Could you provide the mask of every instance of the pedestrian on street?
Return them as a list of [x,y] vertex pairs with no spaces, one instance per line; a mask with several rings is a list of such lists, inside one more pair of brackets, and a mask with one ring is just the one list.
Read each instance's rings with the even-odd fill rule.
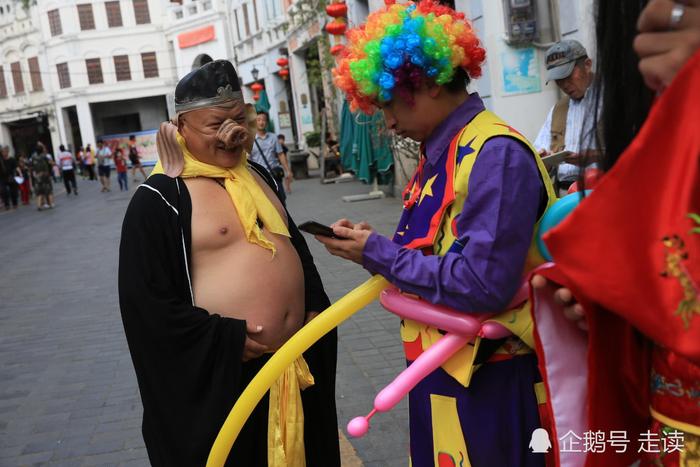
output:
[[2,146],[0,149],[0,196],[6,210],[17,209],[18,203],[18,185],[15,177],[19,176],[17,161],[14,157],[10,156],[10,150],[9,146]]
[[121,148],[117,148],[115,151],[114,159],[120,191],[128,191],[128,172],[127,161]]
[[38,211],[55,207],[54,206],[52,175],[53,159],[49,156],[43,143],[38,142],[35,151],[30,160],[33,176],[35,180],[34,189],[36,197],[36,202]]
[[84,181],[86,177],[84,163],[84,149],[81,145],[75,155],[76,157],[76,162],[78,174],[79,174]]
[[251,160],[267,168],[275,180],[282,199],[285,200],[285,180],[291,190],[292,174],[285,154],[275,135],[267,132],[267,127],[269,120],[269,115],[264,111],[257,112],[257,132],[251,154]]
[[[237,73],[230,61],[216,60],[194,70],[180,80],[175,90],[176,126],[169,122],[163,123],[157,137],[159,162],[150,177],[136,190],[125,215],[120,243],[119,282],[120,308],[143,404],[143,435],[152,466],[203,466],[221,425],[244,388],[285,341],[330,304],[305,241],[275,192],[275,183],[264,167],[247,160],[247,146],[252,137],[246,125],[245,105]],[[336,333],[325,336],[291,364],[252,413],[232,447],[226,465],[249,466],[340,467],[340,458],[335,403]]]
[[95,169],[95,157],[94,150],[92,149],[90,144],[87,144],[84,154],[85,168],[89,178],[92,181],[96,180]]
[[[291,163],[289,163],[289,149],[285,143],[286,138],[284,134],[278,134],[277,138],[283,154],[284,154],[284,157],[288,162],[291,167]],[[291,194],[291,178],[284,178],[284,188],[287,194]]]
[[[491,340],[477,336],[409,392],[410,461],[413,466],[453,465],[545,467],[545,455],[529,451],[532,432],[546,425],[542,377],[539,372],[528,300],[510,304],[522,283],[523,271],[542,262],[534,248],[534,234],[546,208],[556,200],[550,177],[535,148],[514,128],[487,110],[478,94],[467,91],[471,79],[479,77],[486,53],[464,14],[429,0],[418,3],[392,4],[372,13],[363,28],[349,31],[347,52],[334,71],[335,84],[345,93],[352,109],[360,108],[367,113],[382,110],[388,129],[422,143],[418,168],[404,191],[402,215],[392,240],[378,233],[366,223],[341,219],[332,226],[337,238],[315,236],[333,255],[356,262],[372,273],[379,274],[393,285],[428,302],[448,306],[462,313],[493,313],[511,333],[503,339]],[[414,362],[445,333],[433,326],[404,318],[399,328],[408,362]],[[437,30],[445,44],[439,46],[432,34]],[[373,73],[381,75],[378,83]]]
[[98,167],[98,173],[102,187],[101,192],[108,192],[110,191],[112,152],[104,143],[102,139],[97,140],[97,151],[96,155]]
[[59,145],[58,164],[60,166],[64,184],[68,196],[73,192],[77,197],[78,193],[75,174],[75,169],[77,165],[77,161],[71,152],[66,150],[64,145]]
[[139,149],[137,144],[135,135],[129,136],[128,151],[129,160],[132,166],[132,178],[135,183],[141,180],[136,179],[136,171],[139,170],[144,180],[146,179],[146,175],[141,162],[142,157],[139,152]]
[[324,154],[325,160],[324,165],[326,173],[330,171],[335,172],[335,176],[340,177],[343,173],[343,168],[342,166],[339,148],[340,148],[339,143],[331,136],[330,132],[326,132],[325,139],[325,143],[326,153]]
[[22,181],[19,185],[19,187],[22,205],[28,205],[30,202],[31,193],[32,189],[30,172],[28,166],[27,158],[23,155],[19,155],[18,160],[18,170]]
[[47,153],[47,154],[51,161],[51,176],[54,184],[58,183],[61,179],[61,172],[54,155],[50,153]]

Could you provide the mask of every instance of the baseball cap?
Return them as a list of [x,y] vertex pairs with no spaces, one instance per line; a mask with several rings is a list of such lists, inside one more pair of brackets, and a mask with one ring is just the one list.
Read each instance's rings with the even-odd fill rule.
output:
[[564,40],[557,43],[548,49],[545,56],[545,60],[547,72],[546,82],[554,80],[564,79],[570,76],[578,59],[588,56],[587,52],[581,43],[575,40]]

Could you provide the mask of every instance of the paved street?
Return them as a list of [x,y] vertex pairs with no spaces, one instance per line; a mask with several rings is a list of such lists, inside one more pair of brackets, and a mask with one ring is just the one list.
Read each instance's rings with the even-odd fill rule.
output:
[[[132,364],[129,357],[118,308],[117,285],[117,257],[122,217],[135,187],[127,193],[100,193],[98,183],[79,180],[80,196],[67,198],[60,186],[56,209],[44,212],[25,207],[10,213],[0,212],[0,432],[0,466],[45,465],[58,466],[149,465],[140,430],[141,405]],[[339,421],[342,428],[354,416],[367,414],[375,394],[404,366],[398,333],[398,319],[373,304],[340,327],[337,386]],[[297,223],[313,219],[327,224],[341,217],[368,221],[379,231],[388,235],[399,216],[400,204],[396,198],[343,204],[342,195],[366,193],[370,187],[355,183],[322,186],[317,178],[295,182],[288,206]],[[369,436],[344,444],[344,466],[407,466],[407,410],[405,401],[391,413],[375,416]],[[331,257],[312,238],[308,239],[330,298],[334,301],[369,277],[359,266]]]

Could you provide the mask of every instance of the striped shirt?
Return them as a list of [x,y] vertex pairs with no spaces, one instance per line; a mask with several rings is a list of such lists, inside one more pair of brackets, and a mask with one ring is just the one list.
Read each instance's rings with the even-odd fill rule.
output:
[[[595,114],[595,92],[589,87],[582,99],[578,100],[570,99],[566,122],[565,143],[565,149],[574,153],[578,153],[588,150],[598,150],[594,126]],[[552,107],[534,143],[535,148],[539,151],[544,150],[550,151],[551,139],[551,126],[554,107]],[[580,171],[579,166],[563,162],[558,166],[558,180],[563,181],[575,181]]]

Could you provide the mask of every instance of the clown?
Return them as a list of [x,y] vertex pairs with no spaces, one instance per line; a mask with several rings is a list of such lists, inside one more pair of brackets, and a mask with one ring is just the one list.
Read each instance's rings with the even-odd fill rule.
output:
[[[546,455],[528,450],[533,432],[544,425],[539,415],[546,398],[537,365],[528,303],[506,311],[527,270],[542,261],[532,243],[538,221],[555,198],[546,170],[528,140],[486,108],[478,94],[466,91],[471,78],[479,77],[485,54],[473,29],[461,13],[428,0],[419,3],[391,4],[369,16],[365,25],[348,32],[348,44],[334,73],[336,85],[344,91],[352,108],[367,112],[382,110],[388,129],[422,143],[419,166],[403,193],[403,212],[392,240],[377,233],[366,223],[341,219],[332,226],[339,239],[317,237],[332,254],[353,261],[382,276],[402,290],[464,312],[497,312],[497,319],[513,333],[510,337],[496,341],[477,338],[417,385],[409,394],[411,465],[544,466]],[[403,320],[400,328],[407,359],[410,363],[442,336],[441,330],[410,320]]]

